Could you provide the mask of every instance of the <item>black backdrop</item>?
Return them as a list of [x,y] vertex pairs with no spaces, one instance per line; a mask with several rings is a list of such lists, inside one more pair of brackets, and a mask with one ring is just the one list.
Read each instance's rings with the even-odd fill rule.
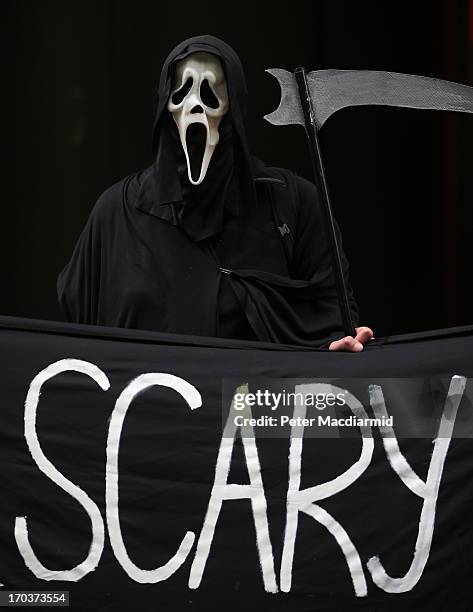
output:
[[[248,128],[253,152],[272,164],[288,167],[310,177],[302,128],[269,126],[261,117],[276,107],[279,97],[278,84],[262,71],[267,67],[366,68],[418,73],[473,84],[472,61],[473,2],[466,0],[415,2],[290,1],[286,4],[262,1],[245,3],[138,0],[18,0],[4,2],[3,39],[7,44],[2,130],[7,152],[7,173],[4,181],[0,249],[2,276],[0,314],[52,319],[63,318],[56,303],[55,278],[65,262],[96,198],[109,184],[148,164],[155,88],[161,64],[170,48],[185,37],[206,32],[220,36],[236,48],[246,68],[251,98]],[[365,320],[380,335],[472,322],[472,218],[473,118],[432,112],[378,109],[352,109],[335,116],[324,128],[322,139],[334,205],[352,267],[352,278]]]

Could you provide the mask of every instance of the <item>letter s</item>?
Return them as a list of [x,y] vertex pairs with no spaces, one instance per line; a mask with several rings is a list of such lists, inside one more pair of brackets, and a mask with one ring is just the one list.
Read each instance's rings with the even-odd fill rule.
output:
[[44,580],[68,581],[75,582],[82,578],[97,567],[104,547],[104,523],[97,505],[82,489],[63,476],[47,458],[41,449],[36,430],[36,412],[43,384],[50,379],[63,372],[74,371],[90,376],[105,392],[110,386],[108,378],[98,367],[86,361],[74,359],[64,359],[51,364],[37,374],[31,383],[26,397],[24,418],[25,426],[24,433],[29,450],[37,466],[46,476],[80,503],[90,518],[92,530],[92,539],[88,555],[84,561],[70,570],[51,570],[42,565],[36,556],[29,541],[26,521],[26,517],[16,517],[14,534],[19,551],[23,558],[26,565],[37,578]]

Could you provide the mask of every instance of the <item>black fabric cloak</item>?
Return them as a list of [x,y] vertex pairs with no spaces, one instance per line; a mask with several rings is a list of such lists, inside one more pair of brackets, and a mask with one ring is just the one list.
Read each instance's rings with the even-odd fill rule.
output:
[[[186,40],[176,47],[165,62],[160,81],[153,141],[156,162],[145,170],[125,178],[105,191],[95,205],[69,262],[58,277],[58,297],[67,318],[71,322],[195,335],[229,337],[308,346],[322,346],[331,339],[344,336],[331,267],[329,250],[317,190],[313,184],[284,169],[271,168],[249,155],[243,121],[247,97],[245,82],[240,62],[232,49],[215,37],[204,36]],[[166,103],[170,93],[172,63],[197,48],[218,54],[222,61],[228,84],[233,141],[234,181],[221,213],[216,216],[207,208],[199,223],[190,229],[180,225],[182,207],[188,206],[173,153],[163,125],[170,125]],[[354,320],[358,325],[358,310],[348,283]],[[209,216],[212,232],[203,232],[205,215]],[[348,279],[348,263],[343,255],[344,268]]]

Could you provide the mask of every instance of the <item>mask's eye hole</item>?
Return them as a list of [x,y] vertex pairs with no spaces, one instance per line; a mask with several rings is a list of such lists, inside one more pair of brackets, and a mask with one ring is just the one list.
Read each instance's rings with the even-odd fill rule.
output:
[[173,104],[178,105],[182,102],[192,87],[193,81],[190,76],[185,82],[172,96],[172,100]]
[[216,110],[219,106],[219,102],[212,90],[207,79],[204,79],[201,84],[200,91],[200,95],[201,99],[206,106]]

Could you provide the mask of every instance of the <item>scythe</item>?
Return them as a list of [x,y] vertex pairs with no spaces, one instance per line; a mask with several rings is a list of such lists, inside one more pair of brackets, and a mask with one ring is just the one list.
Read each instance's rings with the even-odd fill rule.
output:
[[336,112],[344,108],[355,106],[377,105],[432,110],[438,110],[473,113],[473,87],[438,79],[391,72],[348,70],[321,70],[307,73],[305,68],[298,68],[292,73],[282,69],[266,70],[277,79],[281,88],[281,99],[277,109],[264,118],[273,125],[299,124],[304,126],[308,140],[314,177],[319,187],[329,241],[338,297],[345,335],[356,336],[351,315],[332,210],[318,134],[325,122]]

